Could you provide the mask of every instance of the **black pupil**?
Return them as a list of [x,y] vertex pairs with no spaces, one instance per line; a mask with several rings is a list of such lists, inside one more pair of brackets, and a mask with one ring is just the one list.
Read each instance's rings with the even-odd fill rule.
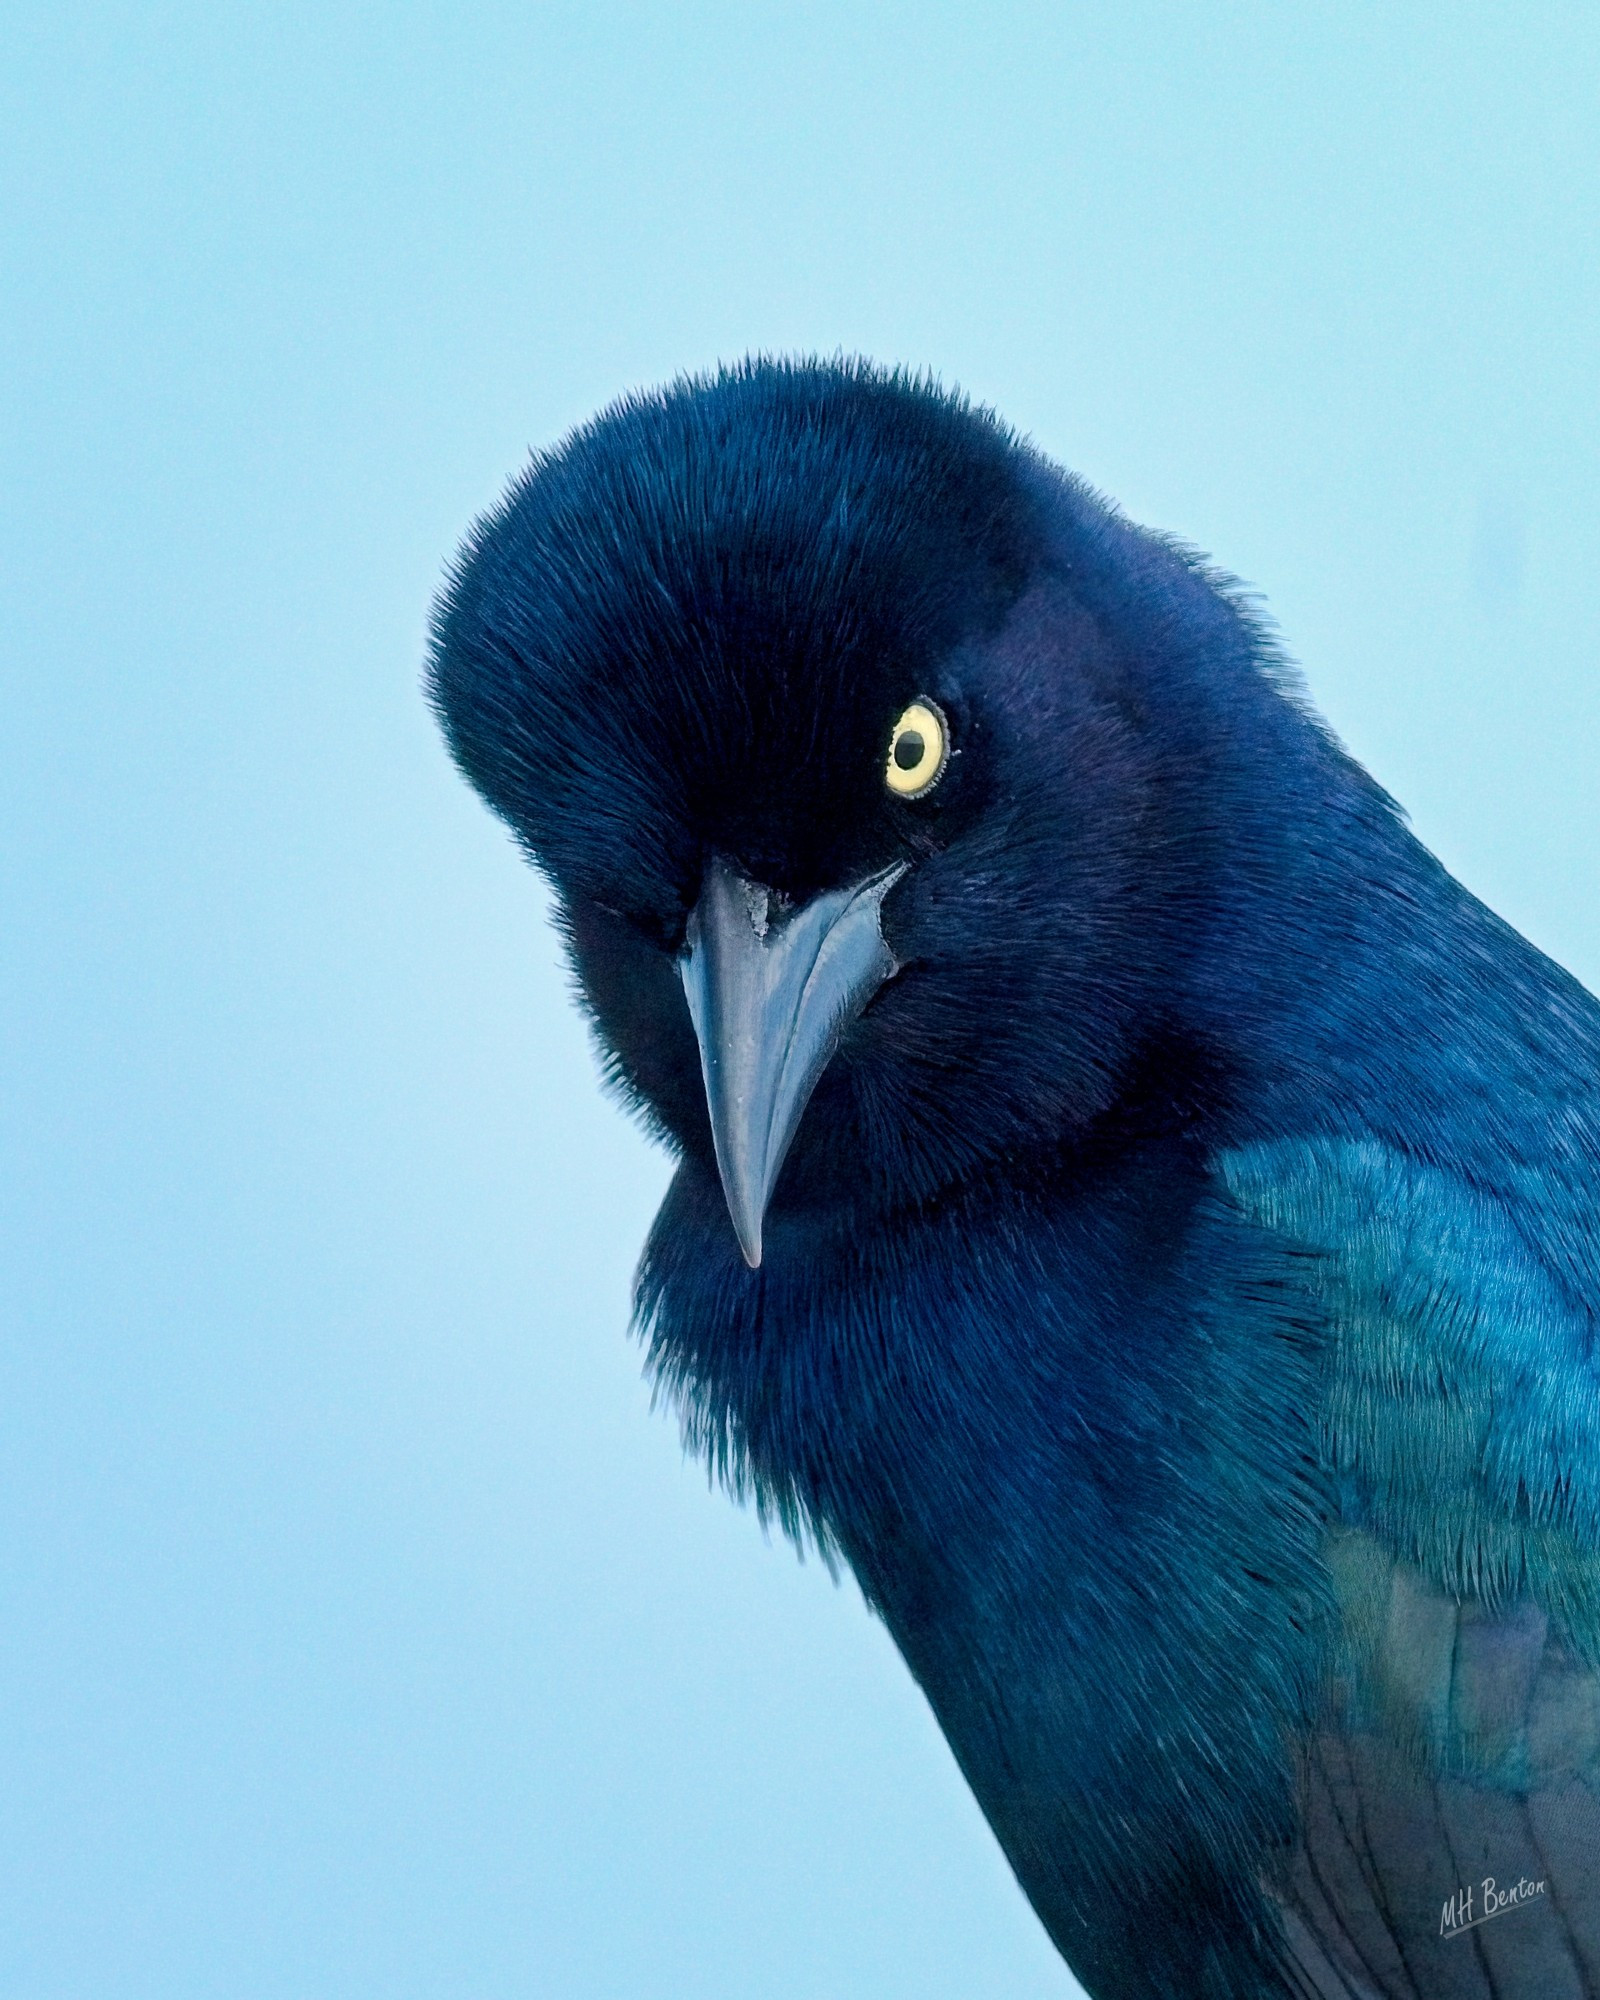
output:
[[904,771],[913,770],[922,760],[925,753],[925,742],[921,732],[909,729],[902,732],[895,741],[893,752],[894,761],[898,768]]

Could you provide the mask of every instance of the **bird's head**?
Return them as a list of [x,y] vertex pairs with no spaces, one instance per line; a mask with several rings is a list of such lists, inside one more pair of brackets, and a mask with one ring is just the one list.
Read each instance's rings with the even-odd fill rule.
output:
[[622,402],[532,464],[469,539],[437,608],[429,688],[460,766],[549,877],[612,1077],[685,1155],[719,1176],[748,1263],[787,1225],[846,1228],[1083,1129],[1113,1104],[1161,1021],[1160,991],[1202,890],[1207,833],[1181,635],[1249,654],[1249,632],[1191,562],[1126,523],[979,410],[927,384],[857,366],[759,363]]

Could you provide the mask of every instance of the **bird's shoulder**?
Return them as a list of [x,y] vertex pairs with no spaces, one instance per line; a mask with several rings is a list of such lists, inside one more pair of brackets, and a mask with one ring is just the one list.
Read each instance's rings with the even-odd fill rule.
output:
[[1339,1615],[1323,1711],[1303,1750],[1300,1844],[1287,1894],[1290,1927],[1315,1990],[1331,1994],[1576,1995],[1600,1992],[1600,1401],[1590,1320],[1558,1274],[1541,1260],[1505,1203],[1457,1175],[1369,1140],[1257,1143],[1218,1158],[1216,1170],[1233,1203],[1299,1260],[1324,1312],[1326,1352],[1320,1432],[1337,1508],[1324,1547]]
[[1296,1253],[1321,1306],[1328,1336],[1322,1438],[1345,1518],[1455,1595],[1498,1605],[1529,1594],[1600,1653],[1600,1380],[1593,1320],[1559,1275],[1532,1248],[1512,1209],[1449,1170],[1411,1158],[1374,1140],[1310,1138],[1254,1144],[1217,1155],[1214,1169],[1232,1201],[1256,1224]]

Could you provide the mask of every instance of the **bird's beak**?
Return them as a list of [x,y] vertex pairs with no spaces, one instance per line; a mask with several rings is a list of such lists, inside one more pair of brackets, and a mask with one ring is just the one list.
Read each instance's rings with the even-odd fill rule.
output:
[[680,971],[698,1041],[717,1162],[732,1221],[745,1259],[752,1269],[761,1263],[763,1214],[802,1113],[844,1030],[898,967],[881,934],[880,907],[886,893],[906,870],[903,863],[854,887],[822,893],[797,909],[780,913],[778,897],[713,857],[688,924]]

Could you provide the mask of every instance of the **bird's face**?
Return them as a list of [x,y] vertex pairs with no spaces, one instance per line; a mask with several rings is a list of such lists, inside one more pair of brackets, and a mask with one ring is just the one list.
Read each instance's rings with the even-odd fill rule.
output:
[[468,548],[439,616],[432,687],[458,758],[552,879],[581,985],[615,1079],[686,1155],[719,1173],[739,1245],[752,1266],[787,1228],[849,1228],[1079,1129],[1110,1101],[1133,1055],[1160,951],[1155,781],[1125,663],[1052,554],[1043,471],[989,421],[927,391],[847,371],[758,369],[614,411],[528,475]]

